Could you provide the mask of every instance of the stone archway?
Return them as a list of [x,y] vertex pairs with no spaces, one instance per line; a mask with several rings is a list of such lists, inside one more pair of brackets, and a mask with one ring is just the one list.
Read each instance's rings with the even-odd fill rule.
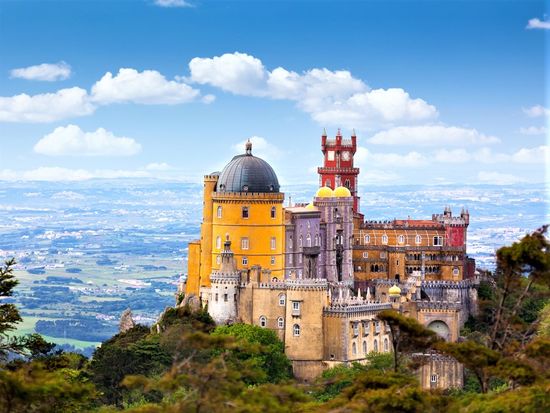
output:
[[444,322],[440,320],[436,320],[429,323],[427,327],[431,330],[435,332],[441,337],[447,341],[450,341],[451,338],[451,334],[449,326]]

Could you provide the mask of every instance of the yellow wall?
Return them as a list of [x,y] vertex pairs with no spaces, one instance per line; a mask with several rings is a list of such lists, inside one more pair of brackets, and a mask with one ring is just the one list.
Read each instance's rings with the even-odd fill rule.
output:
[[[235,255],[237,268],[243,269],[258,265],[265,269],[271,270],[272,277],[283,278],[284,260],[284,219],[283,206],[284,194],[280,193],[273,194],[231,193],[214,193],[213,198],[212,212],[211,261],[211,269],[218,269],[219,265],[216,260],[228,235],[232,243],[231,248]],[[241,249],[241,238],[248,238],[248,249]],[[250,217],[242,218],[242,207],[248,207]],[[242,264],[242,257],[248,257],[248,265]],[[271,238],[275,238],[275,249],[271,249]],[[275,218],[271,218],[271,210],[274,206],[275,210]],[[218,217],[218,207],[222,208],[220,217]],[[271,263],[271,257],[275,257],[275,264]],[[216,244],[219,236],[219,245]]]
[[201,253],[200,246],[200,241],[196,240],[189,243],[188,248],[188,270],[186,286],[186,294],[191,294],[192,293],[198,296],[200,287],[199,283],[200,269],[200,257]]

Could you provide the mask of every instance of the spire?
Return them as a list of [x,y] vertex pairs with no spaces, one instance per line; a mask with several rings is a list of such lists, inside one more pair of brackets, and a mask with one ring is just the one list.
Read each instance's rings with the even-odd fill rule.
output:
[[341,136],[341,129],[339,128],[338,127],[337,136]]
[[352,130],[352,134],[351,135],[352,137],[356,137],[356,133],[354,127]]
[[246,150],[246,155],[252,155],[252,142],[248,139],[245,146]]
[[326,137],[327,136],[326,129],[327,128],[323,128],[323,132],[322,136]]
[[371,299],[370,289],[371,288],[367,287],[366,298],[367,301],[370,301]]

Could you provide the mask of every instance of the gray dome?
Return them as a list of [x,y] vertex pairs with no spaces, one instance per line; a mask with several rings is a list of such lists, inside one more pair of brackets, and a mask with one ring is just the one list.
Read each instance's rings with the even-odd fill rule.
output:
[[216,192],[246,192],[267,193],[271,192],[275,193],[279,192],[280,186],[276,174],[270,165],[262,159],[252,155],[252,146],[250,142],[246,142],[246,154],[235,156],[224,168],[219,177]]

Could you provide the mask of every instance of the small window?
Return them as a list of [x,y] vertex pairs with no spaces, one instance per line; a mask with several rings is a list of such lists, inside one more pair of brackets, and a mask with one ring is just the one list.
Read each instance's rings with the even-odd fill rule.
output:
[[270,215],[272,219],[276,218],[276,207],[272,207],[270,213]]
[[289,265],[292,265],[293,263],[293,254],[289,254],[288,257],[288,261]]
[[370,243],[370,235],[365,235],[364,238],[364,243],[366,244]]
[[293,327],[293,335],[296,337],[300,336],[300,326],[297,324],[296,323]]
[[347,179],[345,181],[345,188],[346,186],[349,190],[350,186],[350,181],[351,180]]
[[459,274],[459,269],[458,267],[454,267],[453,270],[453,274],[454,276],[458,276]]
[[293,301],[293,310],[296,311],[300,311],[300,302],[298,301]]
[[260,316],[259,321],[260,327],[265,328],[267,325],[267,318],[264,316]]
[[357,346],[355,342],[353,343],[352,344],[352,355],[355,355],[353,356],[357,355]]
[[385,251],[381,251],[383,252],[380,252],[380,258],[382,259],[386,259],[387,255]]
[[216,249],[221,249],[221,238],[222,237],[218,236],[216,238]]
[[438,379],[438,375],[437,374],[433,374],[432,376],[431,374],[431,383],[437,383]]
[[222,206],[218,206],[217,209],[217,218],[222,218]]
[[289,249],[292,249],[293,247],[293,238],[291,235],[289,238]]
[[319,246],[319,235],[316,234],[315,237],[315,246]]
[[270,244],[271,249],[274,250],[276,249],[276,237],[271,237]]
[[368,258],[369,255],[368,252],[363,252],[363,258]]
[[389,352],[389,342],[387,338],[385,338],[384,341],[384,352]]
[[308,233],[306,237],[306,243],[307,247],[311,247],[311,235]]
[[382,237],[382,242],[383,244],[387,244],[388,242],[388,236],[384,234]]
[[248,219],[249,217],[249,207],[242,207],[242,218]]
[[280,294],[279,297],[279,305],[281,306],[285,306],[286,302],[286,295],[284,294]]
[[362,344],[363,355],[364,353],[366,356],[367,352],[367,342],[365,339]]
[[353,336],[356,337],[359,335],[359,323],[353,323]]
[[224,294],[224,302],[228,302],[228,294]]
[[279,329],[283,329],[284,327],[284,319],[281,317],[280,316],[277,320],[277,324]]
[[242,265],[244,266],[248,265],[248,258],[246,257],[242,257]]
[[270,261],[271,265],[275,265],[276,261],[276,258],[273,256],[272,256]]
[[332,186],[329,184],[331,184],[330,180],[326,180],[325,182],[325,186],[328,187]]
[[303,239],[301,235],[300,234],[298,246],[301,247],[303,246]]
[[215,296],[215,301],[218,302],[218,293],[216,293]]
[[401,245],[402,244],[405,242],[405,238],[404,235],[399,235],[398,237],[398,241]]
[[443,238],[440,236],[434,236],[433,239],[433,245],[436,246],[443,246]]
[[216,257],[216,263],[219,265],[221,262],[221,257],[222,256],[218,255]]
[[378,342],[375,338],[373,345],[373,350],[374,352],[378,352]]
[[248,237],[245,237],[241,238],[241,249],[244,250],[248,250],[249,248],[249,239]]
[[417,244],[421,244],[422,240],[422,239],[421,235],[416,235],[415,239],[415,243]]

